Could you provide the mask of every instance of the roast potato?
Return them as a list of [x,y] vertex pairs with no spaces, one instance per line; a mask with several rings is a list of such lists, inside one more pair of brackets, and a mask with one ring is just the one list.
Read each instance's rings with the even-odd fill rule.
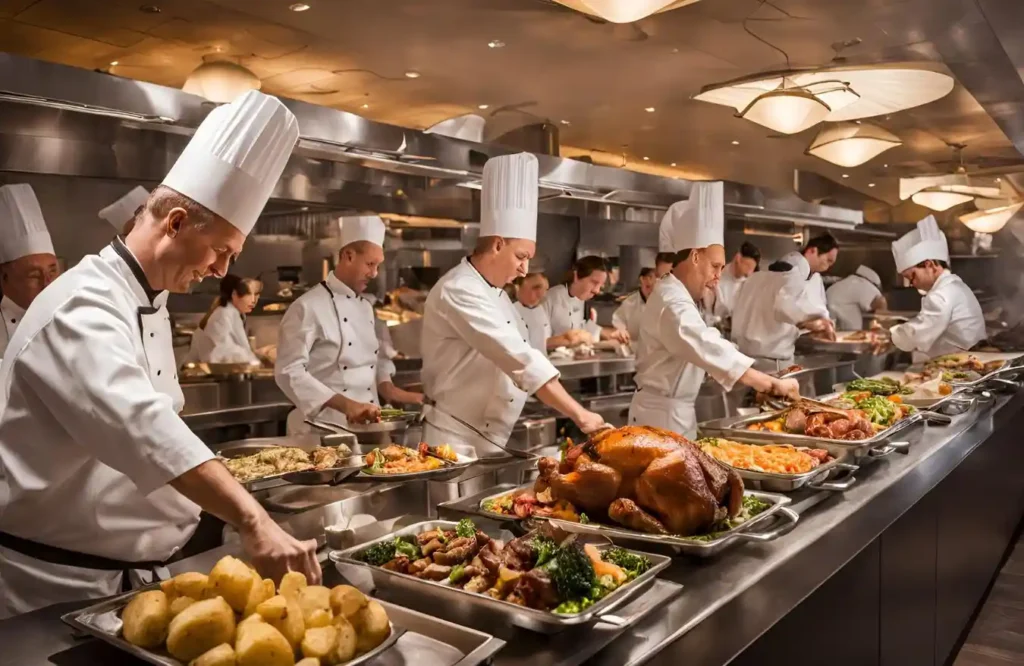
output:
[[284,617],[287,612],[287,600],[282,595],[276,595],[257,605],[256,612],[268,622],[277,621]]
[[150,590],[136,595],[128,604],[122,613],[123,631],[124,638],[130,643],[139,647],[152,648],[160,646],[167,637],[171,616],[170,606],[166,593],[161,590]]
[[307,630],[311,628],[323,627],[331,625],[333,620],[333,614],[328,610],[316,609],[304,618],[305,625]]
[[298,603],[302,609],[304,618],[307,622],[314,611],[319,610],[330,612],[331,608],[330,597],[331,593],[329,589],[323,586],[308,586],[299,590],[298,599]]
[[254,574],[254,582],[250,589],[248,599],[242,613],[243,617],[247,617],[255,613],[258,606],[265,601],[275,596],[275,587],[273,581],[268,579],[261,579]]
[[305,625],[301,609],[296,600],[278,595],[257,606],[257,611],[267,623],[279,630],[285,637],[294,649],[298,650],[305,632]]
[[356,653],[357,643],[357,638],[355,630],[352,624],[344,616],[337,616],[334,620],[334,625],[338,631],[335,658],[335,663],[344,663],[354,658]]
[[368,599],[364,594],[354,587],[347,585],[339,585],[331,589],[330,596],[330,601],[331,607],[335,615],[339,615],[350,619],[358,611],[366,606]]
[[170,614],[172,618],[177,616],[179,614],[186,608],[197,602],[196,600],[190,597],[184,596],[179,596],[170,602]]
[[186,662],[196,658],[220,644],[230,642],[234,637],[236,624],[233,610],[223,598],[217,597],[212,599],[199,601],[189,606],[171,620],[167,640],[167,650],[173,657]]
[[186,596],[196,600],[202,600],[210,597],[207,592],[209,585],[209,579],[207,575],[195,572],[186,572],[179,575],[164,583],[170,583],[173,589],[173,597]]
[[223,643],[209,650],[190,662],[189,666],[235,666],[235,652],[233,647],[227,643]]
[[258,580],[262,588],[261,581],[243,561],[231,556],[225,556],[217,562],[209,576],[209,583],[211,596],[219,595],[237,612],[245,611],[250,595],[250,590]]
[[298,600],[299,596],[301,590],[307,587],[308,583],[304,574],[297,572],[288,572],[283,576],[277,592],[283,596]]
[[293,666],[295,661],[293,648],[282,634],[275,628],[263,622],[250,622],[239,631],[235,646],[236,666]]
[[265,622],[262,616],[257,613],[253,613],[253,614],[247,617],[238,622],[236,630],[238,632],[242,631],[243,627],[255,623],[260,623]]
[[336,654],[336,650],[338,631],[334,626],[326,626],[317,628],[307,629],[301,643],[301,652],[304,657],[313,657],[321,660],[332,659],[331,664]]
[[355,630],[357,639],[356,650],[360,654],[370,651],[385,641],[390,634],[390,626],[388,617],[383,607],[376,600],[370,599],[365,607],[359,610],[351,620],[352,625]]
[[321,666],[320,660],[313,658],[304,658],[297,662],[295,666]]

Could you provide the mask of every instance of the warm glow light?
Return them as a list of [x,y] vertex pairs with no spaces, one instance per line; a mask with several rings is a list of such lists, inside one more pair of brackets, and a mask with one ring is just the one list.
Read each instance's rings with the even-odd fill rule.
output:
[[646,112],[651,113],[655,112],[655,107],[646,107],[645,110]]
[[981,233],[995,233],[1004,227],[1010,219],[1024,207],[1024,201],[1014,204],[985,211],[979,211],[961,216],[960,221],[973,231]]
[[735,146],[740,145],[740,143],[738,140],[734,140],[730,143]]
[[117,60],[110,62],[110,66],[117,66],[119,63],[119,61],[115,61]]
[[415,79],[420,77],[421,76],[419,72],[413,71],[409,71],[405,73],[406,78]]
[[488,47],[494,49],[502,48],[506,45],[503,41],[496,39],[488,42]]
[[850,177],[849,174],[845,174],[844,172],[841,177],[845,179],[849,178]]
[[671,167],[675,167],[678,165],[674,162],[670,164]]
[[483,110],[485,110],[489,108],[489,105],[487,104],[480,104],[479,106],[478,104],[478,109]]
[[870,183],[869,182],[868,187],[872,188],[876,186],[876,184],[874,183]]
[[964,173],[955,173],[938,176],[925,176],[906,178],[901,178],[899,182],[899,193],[901,201],[910,198],[913,194],[926,190],[930,192],[940,191],[990,199],[996,199],[1003,196],[1000,186],[990,177],[969,175]]
[[289,9],[294,12],[302,12],[306,11],[310,9],[310,5],[303,3],[295,3],[291,5],[290,4]]
[[562,124],[567,126],[571,124],[569,120],[564,119],[560,121],[561,123]]
[[699,0],[555,0],[561,4],[578,11],[599,17],[613,23],[631,23],[656,13],[673,9],[697,2]]
[[784,134],[794,134],[805,130],[822,121],[829,114],[829,107],[811,94],[798,89],[787,89],[764,93],[758,97],[740,113],[741,117]]
[[198,95],[217,103],[229,103],[249,90],[259,90],[261,86],[260,79],[249,70],[242,66],[232,62],[222,61],[216,61],[203,64],[196,68],[188,77],[182,89],[186,92]]
[[924,190],[916,193],[910,199],[915,203],[936,211],[944,211],[955,206],[971,201],[974,197],[970,195],[953,192]]
[[369,104],[365,103],[363,104],[362,104],[360,108],[364,109],[368,109],[369,108]]
[[820,131],[808,149],[807,153],[836,165],[846,167],[853,167],[863,164],[889,149],[901,145],[900,139],[883,128],[867,123],[853,123],[845,122],[825,127]]

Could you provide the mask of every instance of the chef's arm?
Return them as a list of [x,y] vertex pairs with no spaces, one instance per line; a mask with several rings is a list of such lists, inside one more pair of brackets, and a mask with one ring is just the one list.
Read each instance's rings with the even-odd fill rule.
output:
[[416,404],[423,404],[423,393],[404,390],[394,385],[392,381],[388,380],[378,384],[378,391],[382,404],[389,403]]
[[233,477],[223,464],[215,460],[209,460],[170,481],[170,485],[180,493],[239,532],[245,552],[262,575],[278,582],[287,571],[304,572],[311,583],[318,583],[321,577],[321,569],[316,556],[317,547],[316,540],[299,541],[284,531]]
[[799,383],[794,379],[780,379],[754,369],[750,368],[737,380],[742,384],[760,393],[767,393],[793,399],[799,399]]
[[912,319],[891,329],[891,338],[894,345],[904,351],[919,351],[924,352],[930,349],[946,330],[951,320],[952,312],[952,306],[944,296],[930,292],[922,301],[922,308],[919,314]]
[[538,389],[534,395],[546,405],[554,409],[574,422],[586,434],[599,430],[606,425],[603,417],[586,409],[575,400],[565,389],[558,379],[554,378]]
[[575,346],[581,342],[581,338],[580,333],[584,332],[573,329],[560,335],[549,337],[546,341],[546,349],[551,350],[564,346],[569,347]]
[[877,313],[886,312],[888,308],[887,300],[884,295],[880,294],[872,300],[870,310]]

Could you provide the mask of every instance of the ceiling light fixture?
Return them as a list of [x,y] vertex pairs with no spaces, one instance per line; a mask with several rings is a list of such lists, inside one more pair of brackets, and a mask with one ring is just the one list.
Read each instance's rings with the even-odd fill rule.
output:
[[898,137],[879,126],[868,123],[855,123],[845,122],[824,127],[818,134],[808,149],[806,153],[836,165],[844,167],[854,167],[865,163],[887,150],[903,144]]
[[654,108],[656,107],[647,107],[646,106],[645,111],[649,113],[654,113],[656,109]]
[[978,197],[985,199],[997,199],[1004,195],[1000,186],[992,177],[971,176],[963,172],[950,174],[904,178],[899,179],[899,194],[901,200],[912,199],[915,203],[940,212]]
[[478,109],[483,110],[485,110],[489,108],[489,105],[487,104],[480,104],[479,106],[478,104]]
[[119,61],[115,60],[110,62],[110,66],[115,66],[119,65]]
[[799,133],[823,121],[830,111],[828,106],[814,95],[801,89],[794,88],[766,92],[758,96],[740,112],[739,116],[780,133],[787,134]]
[[734,140],[730,143],[735,146],[741,145],[740,144],[740,142],[738,140]]
[[294,12],[302,12],[306,11],[310,9],[310,5],[303,3],[294,3],[289,6],[289,9]]
[[988,210],[982,210],[959,217],[960,221],[973,231],[981,233],[994,233],[1002,229],[1013,216],[1017,214],[1024,206],[1024,201]]
[[850,177],[849,174],[845,174],[844,172],[841,177],[845,179],[849,178]]
[[488,41],[488,47],[492,49],[497,49],[502,48],[506,45],[502,40],[498,39]]
[[560,121],[562,125],[566,125],[567,126],[571,124],[570,120],[564,119]]
[[678,165],[674,162],[670,164],[671,167],[675,167]]
[[212,102],[221,103],[229,103],[249,90],[261,90],[261,81],[253,72],[238,64],[227,61],[215,61],[202,64],[190,73],[182,87],[183,91],[201,96]]
[[555,0],[559,3],[580,12],[595,16],[613,23],[632,23],[656,13],[662,12],[692,4],[699,0]]
[[369,104],[367,103],[363,103],[360,108],[364,109],[368,109],[369,108]]
[[944,211],[956,206],[973,200],[974,196],[967,194],[937,190],[924,190],[916,193],[911,196],[911,200],[915,203],[935,211]]
[[874,183],[869,183],[868,186],[870,188],[872,188],[876,186],[876,184]]
[[421,74],[415,71],[409,71],[405,72],[405,77],[410,79],[414,79],[418,78],[422,75]]
[[644,161],[649,161],[649,157],[645,156],[643,158]]

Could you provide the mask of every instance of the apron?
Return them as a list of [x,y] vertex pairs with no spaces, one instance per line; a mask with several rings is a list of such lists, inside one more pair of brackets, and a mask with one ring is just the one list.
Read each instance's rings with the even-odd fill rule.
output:
[[634,393],[629,410],[629,424],[662,428],[682,435],[690,439],[695,439],[697,435],[697,420],[694,403],[684,399],[667,397],[650,390],[641,389]]

